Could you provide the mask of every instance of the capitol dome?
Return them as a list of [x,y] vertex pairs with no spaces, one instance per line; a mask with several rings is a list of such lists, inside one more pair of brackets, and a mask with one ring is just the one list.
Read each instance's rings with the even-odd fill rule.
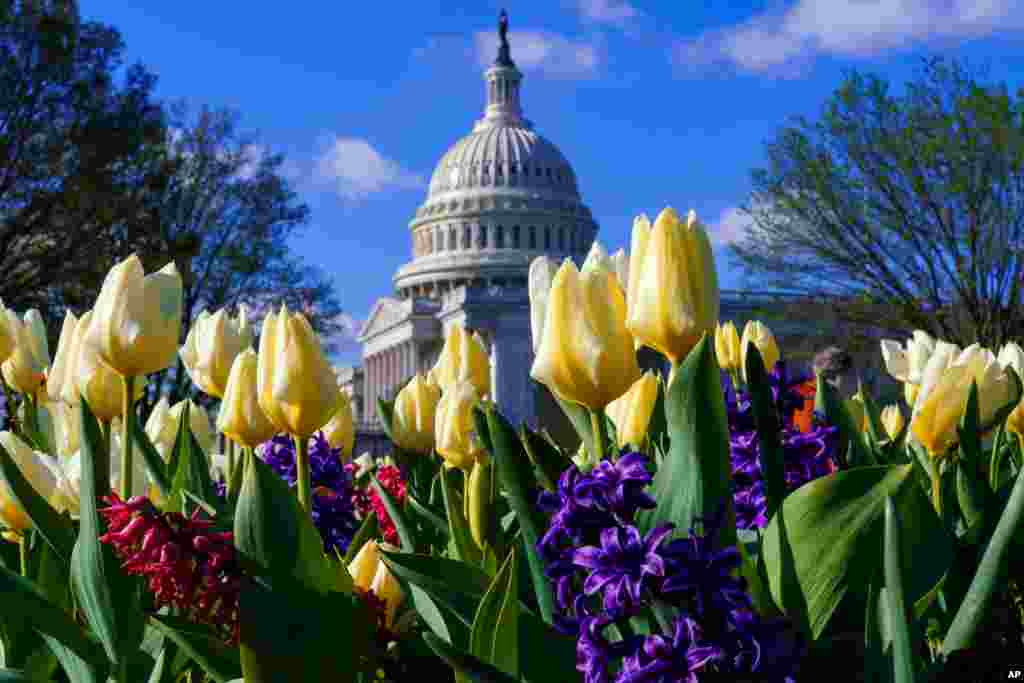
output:
[[596,235],[597,226],[588,207],[582,202],[575,173],[566,158],[554,144],[534,131],[531,123],[523,117],[519,97],[522,76],[510,56],[507,43],[502,43],[495,63],[483,74],[487,85],[487,103],[483,118],[476,122],[473,131],[453,144],[441,158],[432,175],[427,196],[409,225],[412,235],[412,261],[401,267],[392,279],[399,298],[437,298],[462,285],[525,289],[530,261],[543,254],[560,261],[568,256],[581,264]]

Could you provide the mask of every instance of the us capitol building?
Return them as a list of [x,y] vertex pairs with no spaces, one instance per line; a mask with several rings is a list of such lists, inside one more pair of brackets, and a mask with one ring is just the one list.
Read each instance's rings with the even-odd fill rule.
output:
[[[529,264],[539,256],[546,255],[560,262],[569,256],[580,267],[597,235],[598,226],[580,193],[575,171],[556,145],[536,132],[523,113],[520,98],[523,75],[512,60],[507,35],[507,18],[503,12],[499,24],[500,44],[495,62],[484,72],[486,103],[483,117],[441,157],[430,179],[428,194],[409,224],[412,240],[412,260],[399,268],[393,277],[394,295],[377,300],[358,336],[362,349],[362,367],[338,368],[340,388],[351,396],[357,434],[356,453],[387,450],[376,408],[378,398],[393,399],[400,388],[417,373],[431,369],[441,350],[447,330],[455,324],[480,333],[491,355],[493,400],[514,426],[522,422],[564,433],[568,424],[549,394],[528,377],[533,360],[527,283]],[[756,303],[744,295],[730,303],[723,291],[722,318],[738,319]]]

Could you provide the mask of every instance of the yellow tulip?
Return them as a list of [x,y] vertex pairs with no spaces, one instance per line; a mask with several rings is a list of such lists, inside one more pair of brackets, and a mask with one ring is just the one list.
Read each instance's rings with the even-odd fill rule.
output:
[[269,313],[263,323],[259,349],[257,379],[259,403],[263,411],[278,430],[306,439],[329,422],[338,404],[340,391],[335,373],[327,361],[315,333],[303,314],[289,312],[283,304],[278,314]]
[[546,317],[547,305],[552,283],[559,267],[557,263],[548,257],[542,256],[534,259],[531,263],[528,276],[528,289],[530,305],[531,327],[531,341],[534,354],[538,352],[543,334],[543,330]]
[[8,315],[8,311],[0,299],[0,364],[7,360],[13,352],[17,342],[15,329],[11,327]]
[[231,368],[237,355],[252,345],[253,337],[248,321],[246,307],[240,304],[238,318],[231,319],[224,308],[211,315],[205,310],[200,313],[180,351],[180,357],[193,382],[199,389],[212,396],[223,398]]
[[990,422],[996,411],[1012,399],[1012,388],[1008,375],[989,350],[969,346],[955,362],[944,370],[926,394],[918,399],[918,407],[911,421],[911,431],[933,457],[942,457],[958,440],[957,427],[965,409],[972,381],[978,386],[978,405],[981,425]]
[[65,458],[69,457],[80,448],[81,423],[80,412],[77,406],[73,406],[61,401],[57,401],[46,404],[52,415],[54,430],[54,444],[57,455]]
[[760,321],[754,320],[746,323],[741,340],[741,374],[746,382],[746,355],[751,344],[756,347],[761,355],[766,371],[770,373],[780,357],[780,352],[773,334],[769,328]]
[[[589,258],[580,272],[568,257],[555,274],[549,291],[542,296],[545,313],[539,346],[531,371],[531,377],[546,386],[558,398],[583,405],[597,412],[626,392],[640,376],[633,340],[626,327],[626,301],[616,275],[601,264],[599,260]],[[535,300],[535,292],[530,289],[531,309]]]
[[658,216],[652,229],[646,216],[640,216],[633,222],[628,293],[628,329],[639,343],[659,351],[675,364],[680,363],[705,333],[713,333],[719,316],[719,285],[710,241],[704,227],[697,221],[695,212],[690,211],[685,225],[673,209],[667,207]]
[[161,397],[153,409],[145,425],[145,431],[150,440],[160,453],[167,458],[174,446],[186,400],[189,404],[189,424],[190,430],[204,452],[209,452],[214,440],[214,436],[210,427],[209,417],[205,410],[188,399],[179,402],[172,407],[165,397]]
[[615,425],[620,449],[629,445],[639,446],[644,443],[648,427],[654,408],[658,393],[658,378],[653,372],[647,371],[630,388],[626,393],[608,405],[604,410]]
[[[63,381],[60,381],[60,396],[62,401],[72,406],[77,406],[83,396],[99,421],[110,422],[123,414],[123,402],[124,388],[121,376],[102,361],[95,347],[86,342],[86,336],[91,326],[93,311],[89,311],[80,318],[74,331],[63,371]],[[144,392],[143,382],[136,382],[133,403],[141,398]]]
[[46,388],[47,397],[54,402],[61,401],[64,384],[67,380],[69,368],[72,364],[71,358],[75,340],[75,335],[79,321],[72,311],[67,311],[62,326],[57,349],[52,365],[47,373]]
[[434,448],[436,411],[441,397],[440,389],[428,383],[421,374],[417,374],[399,393],[395,401],[393,411],[392,430],[396,445],[404,450],[424,454],[431,452]]
[[904,397],[905,401],[910,408],[914,408],[916,401],[920,389],[920,385],[907,382],[904,385]]
[[340,458],[347,459],[352,455],[355,437],[352,410],[350,397],[345,392],[340,392],[338,405],[332,418],[322,430],[325,438],[331,447],[341,449]]
[[898,405],[888,405],[881,411],[880,418],[887,434],[890,439],[896,439],[903,429],[905,422],[903,415]]
[[2,364],[2,372],[7,384],[26,395],[34,395],[45,389],[46,374],[50,361],[45,325],[38,310],[31,309],[25,315],[23,320],[19,320],[13,312],[6,310],[8,328],[13,331],[16,342],[14,350]]
[[383,561],[378,561],[377,568],[370,586],[370,591],[385,604],[385,626],[390,629],[394,628],[397,611],[404,599],[404,593],[399,583]]
[[380,559],[378,543],[371,539],[366,541],[356,554],[348,566],[348,571],[352,577],[354,586],[364,591],[369,591],[376,574]]
[[435,419],[436,447],[437,452],[449,466],[460,468],[468,474],[474,464],[484,453],[483,447],[476,434],[476,429],[473,417],[473,408],[479,403],[479,396],[471,383],[465,382],[451,387],[444,393],[437,406]]
[[[79,513],[82,473],[81,450],[73,453],[70,457],[59,462],[60,466],[57,490],[51,498],[51,502],[58,511],[67,510],[72,516],[77,517]],[[111,427],[110,482],[112,489],[117,490],[120,486],[120,481],[122,474],[123,450],[120,426],[120,420],[116,418]],[[132,495],[147,495],[155,502],[159,503],[159,496],[154,496],[155,486],[150,479],[141,458],[133,459]]]
[[94,347],[103,361],[124,378],[145,375],[165,369],[173,363],[177,352],[183,305],[182,280],[172,262],[156,273],[145,275],[143,267],[137,256],[133,255],[112,268],[105,279],[93,310],[94,314],[84,342]]
[[741,341],[735,324],[730,320],[722,324],[717,325],[715,333],[715,350],[720,368],[730,372],[739,372],[742,366]]
[[611,257],[616,275],[619,283],[623,290],[624,294],[628,297],[629,271],[630,261],[629,256],[624,249],[620,249]]
[[237,356],[232,366],[217,419],[217,429],[228,438],[244,447],[253,448],[273,437],[278,431],[267,417],[260,406],[257,387],[258,359],[256,352],[250,348],[243,351]]
[[[49,500],[54,494],[57,487],[56,464],[50,456],[34,450],[11,431],[1,431],[0,436],[0,444],[14,462],[24,477],[40,496]],[[19,533],[31,526],[30,520],[23,514],[14,500],[13,495],[3,478],[0,478],[0,520],[8,529]]]
[[447,391],[450,387],[466,382],[472,383],[478,394],[484,396],[491,392],[491,371],[489,355],[482,339],[477,333],[470,335],[461,325],[454,325],[449,330],[439,357],[431,371],[432,380],[440,386],[443,391]]

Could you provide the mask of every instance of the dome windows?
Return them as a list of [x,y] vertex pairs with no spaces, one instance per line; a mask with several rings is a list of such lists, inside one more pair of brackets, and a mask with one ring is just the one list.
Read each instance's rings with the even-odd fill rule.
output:
[[495,245],[494,245],[496,249],[501,249],[505,248],[505,237],[504,226],[498,225],[495,230]]
[[528,234],[528,249],[533,250],[537,249],[537,234],[535,226],[530,226]]
[[512,249],[520,249],[520,226],[516,225],[512,227]]

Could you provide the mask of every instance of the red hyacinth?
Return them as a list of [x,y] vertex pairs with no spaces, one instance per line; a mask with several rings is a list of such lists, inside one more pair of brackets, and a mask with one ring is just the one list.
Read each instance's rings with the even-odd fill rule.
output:
[[[378,520],[379,527],[385,541],[394,545],[399,545],[399,540],[396,528],[376,490],[371,487],[367,489],[356,489],[352,497],[352,505],[363,517],[371,511],[375,512]],[[383,487],[395,500],[400,505],[404,504],[406,497],[406,486],[399,469],[392,465],[378,467],[375,471],[375,475]],[[346,465],[353,473],[356,467],[352,462]]]
[[100,537],[100,541],[111,545],[128,573],[146,577],[157,607],[174,606],[187,618],[212,626],[231,645],[237,644],[239,635],[238,602],[242,575],[237,565],[232,533],[211,531],[213,521],[200,519],[198,508],[190,518],[175,512],[160,512],[146,497],[136,496],[124,502],[115,494],[103,499],[111,506],[100,511],[108,522],[109,532]]

